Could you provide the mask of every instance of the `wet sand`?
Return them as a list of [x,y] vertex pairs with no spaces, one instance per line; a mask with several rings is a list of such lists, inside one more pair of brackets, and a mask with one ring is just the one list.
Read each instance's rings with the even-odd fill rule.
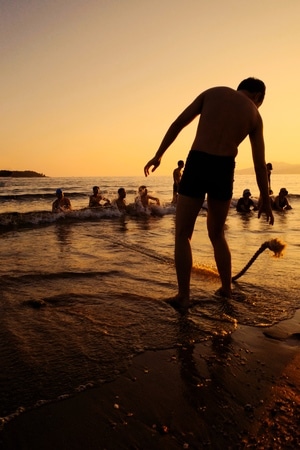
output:
[[6,450],[71,450],[171,449],[294,449],[300,447],[300,351],[299,330],[300,316],[299,311],[294,318],[269,329],[263,329],[241,326],[230,336],[219,336],[196,345],[191,342],[178,345],[176,349],[144,353],[135,358],[128,371],[114,381],[78,394],[74,397],[44,406],[24,413],[5,425],[0,435],[0,448]]

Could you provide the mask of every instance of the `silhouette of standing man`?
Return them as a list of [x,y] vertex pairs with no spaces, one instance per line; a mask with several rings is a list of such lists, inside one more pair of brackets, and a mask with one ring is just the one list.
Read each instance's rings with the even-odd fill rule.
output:
[[248,135],[251,143],[253,161],[261,199],[258,217],[264,212],[268,223],[273,224],[274,219],[270,203],[263,133],[263,122],[258,110],[264,99],[265,93],[265,86],[263,82],[255,78],[247,78],[241,82],[236,90],[226,87],[214,87],[203,92],[188,106],[170,126],[161,143],[155,155],[144,167],[144,175],[148,177],[151,166],[153,172],[160,165],[163,154],[174,141],[182,129],[200,114],[200,117],[194,141],[191,147],[180,183],[176,211],[175,252],[175,262],[178,284],[178,295],[169,302],[174,307],[184,311],[188,308],[190,300],[190,280],[192,265],[192,255],[190,243],[196,219],[201,208],[206,194],[208,207],[207,222],[208,234],[214,250],[214,254],[221,281],[221,288],[218,293],[223,297],[231,298],[231,254],[225,238],[224,227],[231,201],[235,163],[239,145]]

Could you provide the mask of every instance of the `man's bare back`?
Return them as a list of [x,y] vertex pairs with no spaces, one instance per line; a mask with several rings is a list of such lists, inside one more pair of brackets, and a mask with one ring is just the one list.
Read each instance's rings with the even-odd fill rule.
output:
[[239,145],[246,137],[249,134],[257,129],[261,131],[262,127],[262,120],[255,104],[245,95],[241,91],[237,91],[226,87],[216,87],[205,91],[195,99],[195,101],[183,112],[183,116],[187,115],[200,114],[200,117],[195,139],[191,147],[192,150],[201,150],[210,154],[236,157]]

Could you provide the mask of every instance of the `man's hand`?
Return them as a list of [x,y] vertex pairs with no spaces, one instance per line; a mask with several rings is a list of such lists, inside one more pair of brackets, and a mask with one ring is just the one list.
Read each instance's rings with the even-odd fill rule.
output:
[[274,224],[274,218],[272,210],[270,203],[267,206],[263,204],[260,207],[258,213],[258,218],[260,218],[263,212],[266,216],[266,219],[269,224],[272,225]]
[[144,173],[146,177],[149,175],[149,171],[152,166],[153,166],[152,170],[150,171],[154,172],[155,171],[157,167],[159,167],[161,160],[161,158],[159,158],[155,156],[155,157],[150,160],[145,166],[144,169]]

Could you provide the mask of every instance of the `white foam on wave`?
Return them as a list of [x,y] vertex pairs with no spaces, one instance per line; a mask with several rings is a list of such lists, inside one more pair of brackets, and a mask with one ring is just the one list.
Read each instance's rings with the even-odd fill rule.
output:
[[85,207],[81,209],[64,212],[54,213],[50,211],[38,211],[22,213],[16,212],[0,214],[0,228],[16,228],[24,226],[35,226],[45,224],[51,224],[56,222],[90,220],[109,218],[121,217],[125,215],[130,216],[156,216],[161,217],[170,214],[174,214],[175,208],[173,205],[163,206],[152,205],[146,208],[133,204],[129,204],[126,213],[119,211],[117,207],[113,206],[106,206],[94,208]]

